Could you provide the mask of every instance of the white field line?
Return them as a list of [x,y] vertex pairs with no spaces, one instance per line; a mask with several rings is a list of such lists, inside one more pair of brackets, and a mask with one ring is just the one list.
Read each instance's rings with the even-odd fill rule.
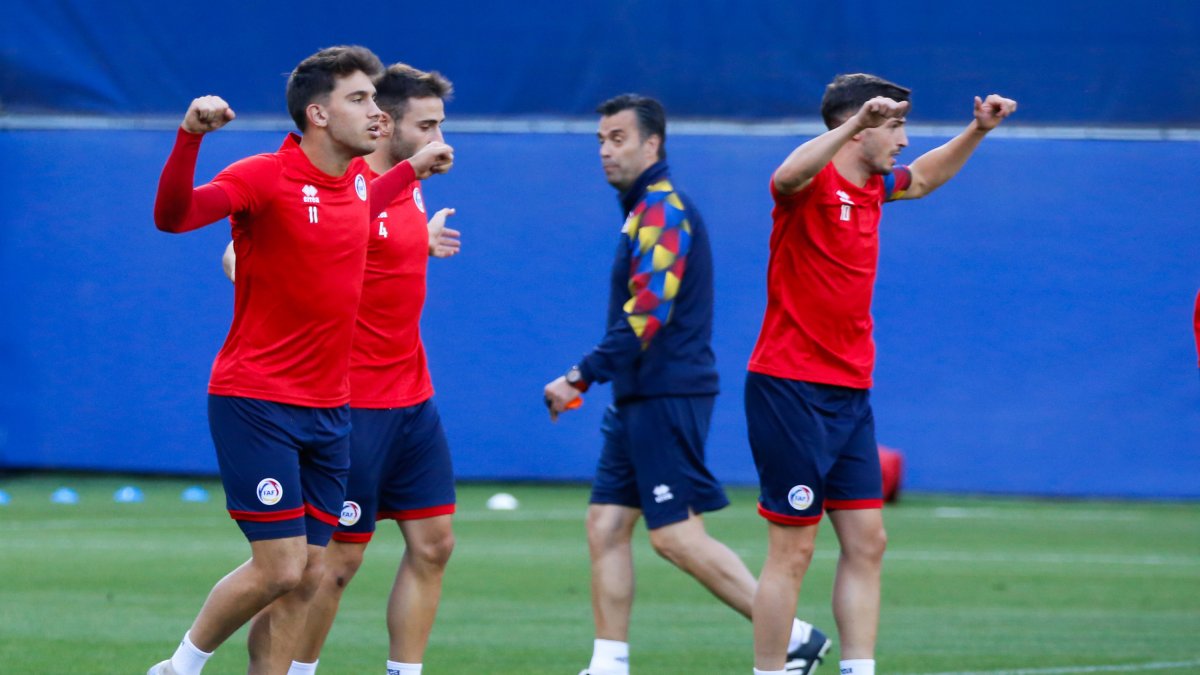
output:
[[1179,662],[1157,662],[1137,664],[1062,667],[976,671],[957,671],[933,673],[909,674],[912,675],[1064,675],[1094,673],[1127,672],[1135,672],[1182,669],[1200,667],[1200,659]]

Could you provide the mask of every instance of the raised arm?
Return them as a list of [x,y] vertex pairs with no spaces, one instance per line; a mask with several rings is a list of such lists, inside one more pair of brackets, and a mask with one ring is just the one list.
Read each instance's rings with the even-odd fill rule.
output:
[[160,176],[154,211],[155,223],[159,230],[175,233],[187,232],[224,218],[232,212],[230,202],[223,190],[211,183],[194,189],[195,165],[203,135],[220,128],[236,116],[224,100],[216,96],[205,96],[193,100],[177,133],[175,144]]
[[924,154],[909,166],[912,176],[911,185],[900,198],[905,199],[916,199],[931,193],[958,173],[986,135],[1017,109],[1017,101],[992,94],[984,100],[974,97],[974,119],[963,132],[943,145]]
[[370,213],[376,214],[382,211],[410,184],[415,180],[423,180],[436,173],[447,173],[453,165],[453,148],[445,143],[431,142],[419,150],[410,158],[397,164],[372,182],[370,190]]
[[794,149],[774,173],[774,186],[783,195],[793,194],[807,187],[811,181],[833,158],[840,148],[863,130],[881,126],[889,119],[905,117],[909,107],[909,102],[898,102],[886,97],[876,97],[864,103],[856,114],[842,124],[808,141]]

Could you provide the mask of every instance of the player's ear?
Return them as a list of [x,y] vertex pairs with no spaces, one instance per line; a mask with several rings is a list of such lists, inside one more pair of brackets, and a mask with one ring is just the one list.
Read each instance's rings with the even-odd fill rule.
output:
[[310,103],[305,110],[310,126],[325,127],[328,125],[328,116],[322,105],[315,103]]

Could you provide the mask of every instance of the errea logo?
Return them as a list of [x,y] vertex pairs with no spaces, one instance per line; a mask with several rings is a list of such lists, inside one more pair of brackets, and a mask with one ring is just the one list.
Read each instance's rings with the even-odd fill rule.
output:
[[842,190],[837,190],[835,194],[843,204],[851,205],[851,206],[855,205],[846,192]]
[[311,185],[304,185],[301,190],[304,196],[302,202],[316,204],[320,202],[317,189]]
[[665,484],[660,484],[653,488],[654,499],[656,503],[661,503],[673,499],[674,497],[669,487]]

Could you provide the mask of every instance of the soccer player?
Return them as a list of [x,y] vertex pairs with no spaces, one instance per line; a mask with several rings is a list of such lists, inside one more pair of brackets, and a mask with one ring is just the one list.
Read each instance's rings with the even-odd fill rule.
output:
[[[389,641],[387,675],[418,675],[439,604],[443,574],[455,543],[451,523],[456,501],[451,455],[433,397],[433,388],[419,331],[419,322],[425,298],[428,257],[450,257],[460,250],[459,232],[444,226],[453,209],[441,209],[428,220],[419,181],[403,191],[372,221],[365,279],[355,328],[350,367],[352,435],[350,476],[340,522],[327,555],[326,572],[314,598],[290,675],[315,672],[319,653],[333,622],[343,593],[359,568],[378,519],[397,520],[406,544],[387,606]],[[452,84],[440,74],[395,63],[376,82],[382,140],[378,149],[366,158],[373,173],[383,174],[415,155],[423,147],[443,141],[444,102],[452,95]]]
[[760,480],[759,513],[768,520],[768,554],[754,599],[755,674],[785,673],[788,622],[796,608],[802,580],[811,560],[819,521],[827,510],[841,546],[833,592],[833,609],[839,630],[842,675],[872,675],[880,599],[880,574],[886,538],[882,520],[881,474],[869,396],[874,358],[870,305],[876,271],[881,204],[889,200],[923,198],[958,173],[985,135],[1016,110],[1017,102],[995,95],[974,101],[974,120],[956,138],[918,158],[910,167],[896,166],[896,157],[907,144],[905,126],[910,90],[869,74],[839,75],[825,90],[821,111],[829,131],[795,148],[774,172],[770,188],[775,202],[768,272],[768,303],[761,331],[751,359],[744,392],[750,442]]
[[[592,659],[584,675],[628,675],[629,667],[628,635],[634,587],[631,541],[636,522],[644,515],[654,551],[703,584],[714,595],[742,615],[750,618],[756,580],[737,555],[707,533],[701,515],[729,504],[722,487],[705,464],[704,446],[718,385],[711,342],[713,303],[713,274],[710,247],[704,221],[690,200],[674,187],[665,158],[666,119],[662,105],[652,98],[626,93],[598,106],[600,155],[607,181],[618,190],[624,220],[613,266],[606,333],[600,343],[565,374],[545,385],[543,393],[553,421],[590,385],[612,381],[614,402],[607,410],[601,427],[605,440],[594,481],[587,518],[596,637]],[[788,652],[795,673],[811,673],[831,643],[817,628],[793,618]]]
[[[291,74],[287,87],[288,110],[302,135],[289,134],[279,152],[249,157],[226,168],[210,183],[193,189],[195,161],[203,134],[219,129],[235,117],[231,107],[217,96],[200,97],[190,104],[161,177],[155,207],[156,225],[166,232],[186,232],[229,216],[241,269],[235,289],[234,315],[228,337],[214,363],[209,388],[209,420],[229,510],[250,543],[251,558],[217,583],[172,658],[150,668],[150,675],[196,675],[213,651],[241,626],[253,619],[249,635],[249,673],[285,673],[308,605],[323,570],[323,554],[341,509],[349,460],[348,361],[355,314],[362,286],[372,203],[385,204],[413,180],[447,168],[453,151],[443,144],[433,146],[368,187],[369,169],[361,157],[375,150],[379,137],[380,109],[375,105],[372,78],[383,70],[378,58],[363,47],[332,47],[304,59]],[[272,602],[288,611],[259,613]]]

